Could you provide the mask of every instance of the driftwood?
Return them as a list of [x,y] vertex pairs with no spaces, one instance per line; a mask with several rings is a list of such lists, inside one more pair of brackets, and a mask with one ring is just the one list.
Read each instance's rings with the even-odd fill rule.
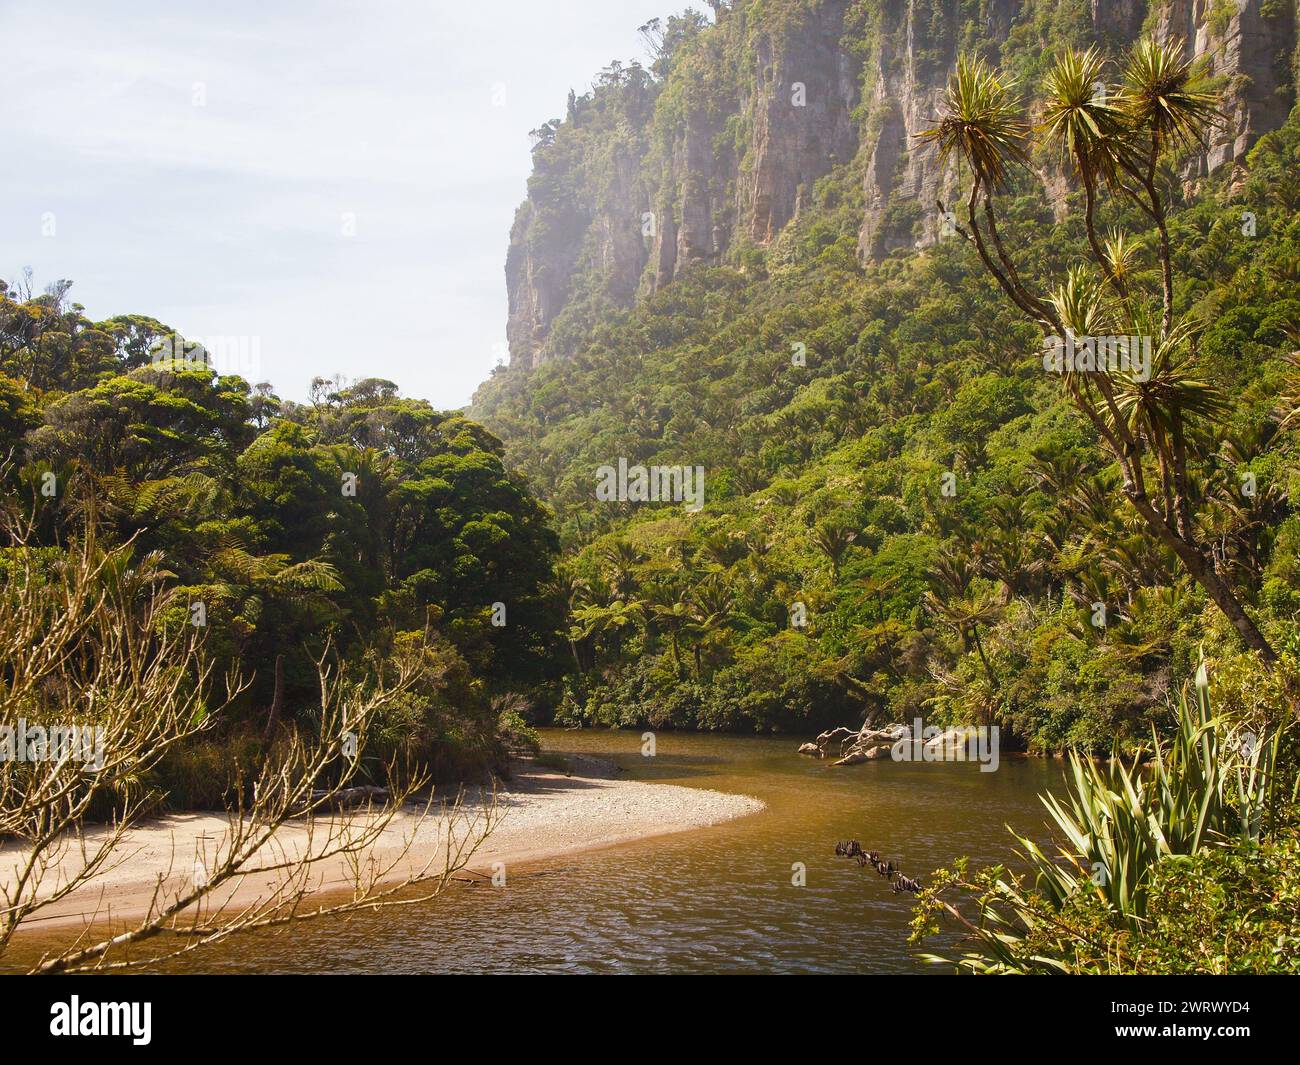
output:
[[899,868],[890,860],[883,860],[877,851],[864,851],[857,840],[839,841],[835,846],[835,856],[855,859],[860,868],[869,864],[883,877],[892,882],[893,893],[919,893],[922,887],[917,880],[904,876]]
[[360,785],[331,792],[327,790],[312,791],[312,802],[326,802],[335,809],[347,809],[371,803],[386,803],[390,797],[388,789],[370,785]]
[[855,765],[867,760],[883,757],[895,743],[910,736],[908,727],[901,724],[893,724],[877,729],[865,724],[858,730],[841,727],[821,733],[814,742],[802,744],[798,752],[822,759],[834,757],[833,766]]
[[923,740],[905,725],[893,724],[874,729],[868,724],[857,730],[841,727],[821,733],[815,741],[801,744],[798,753],[820,758],[837,757],[832,766],[855,765],[867,760],[886,757],[899,741],[908,741],[904,757],[914,761],[973,759],[972,745],[980,730],[975,726],[957,726]]

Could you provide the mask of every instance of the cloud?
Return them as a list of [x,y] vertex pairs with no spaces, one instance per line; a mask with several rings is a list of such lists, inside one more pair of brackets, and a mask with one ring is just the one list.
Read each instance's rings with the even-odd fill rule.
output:
[[[525,0],[480,5],[404,2],[302,4],[289,14],[282,6],[238,0],[221,5],[143,2],[125,11],[97,3],[10,3],[0,18],[9,47],[0,80],[6,103],[7,149],[0,161],[0,225],[7,236],[0,273],[11,278],[30,265],[41,283],[66,276],[92,316],[146,312],[192,335],[260,335],[265,372],[283,396],[302,397],[313,374],[381,375],[441,406],[461,405],[492,367],[505,329],[504,259],[510,223],[529,169],[527,130],[562,112],[568,87],[581,90],[610,57],[635,55],[643,3],[573,0],[563,12]],[[54,238],[40,233],[46,211],[58,220]],[[343,235],[343,215],[355,215],[356,236]],[[505,106],[493,106],[496,86],[505,87]]]

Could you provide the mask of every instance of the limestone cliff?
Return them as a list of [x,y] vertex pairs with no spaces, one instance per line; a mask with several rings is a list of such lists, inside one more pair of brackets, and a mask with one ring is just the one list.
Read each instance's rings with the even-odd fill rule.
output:
[[[1294,102],[1295,0],[737,0],[718,5],[715,24],[689,14],[653,24],[651,66],[610,64],[589,94],[571,99],[566,119],[540,128],[528,194],[515,219],[506,266],[512,363],[517,368],[570,354],[602,312],[658,290],[694,263],[724,262],[744,267],[751,249],[767,247],[806,208],[818,180],[829,175],[860,190],[859,253],[864,261],[934,240],[937,229],[936,199],[948,197],[953,178],[915,138],[934,117],[958,52],[976,49],[1032,85],[1059,46],[1097,43],[1116,55],[1145,30],[1184,40],[1190,52],[1204,59],[1224,91],[1226,119],[1204,153],[1185,164],[1191,181],[1241,160],[1259,135],[1280,125]],[[1049,158],[1035,160],[1047,194],[1061,212],[1070,186]]]
[[1281,125],[1294,102],[1292,66],[1295,49],[1295,4],[1273,0],[1169,0],[1154,11],[1154,29],[1163,38],[1174,36],[1183,39],[1194,54],[1205,57],[1210,73],[1223,79],[1225,123],[1211,135],[1209,151],[1192,162],[1190,177],[1212,173],[1225,164],[1240,161],[1260,134]]

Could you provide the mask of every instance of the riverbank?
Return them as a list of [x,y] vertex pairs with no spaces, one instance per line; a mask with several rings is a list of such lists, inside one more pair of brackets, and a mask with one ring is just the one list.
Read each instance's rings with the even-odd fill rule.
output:
[[[479,788],[467,793],[455,818],[445,809],[431,814],[409,807],[397,813],[361,859],[380,868],[392,867],[386,881],[397,881],[431,863],[440,871],[446,852],[477,832],[489,810],[495,810],[497,822],[458,875],[476,878],[569,854],[710,826],[760,811],[765,804],[749,796],[676,785],[640,782],[619,777],[612,761],[575,755],[560,769],[530,761],[521,762],[513,778],[491,793]],[[219,813],[185,813],[143,823],[129,831],[101,875],[41,911],[29,930],[137,921],[147,913],[161,881],[163,899],[194,877],[197,853],[213,854],[228,830],[227,819]],[[269,878],[244,877],[212,898],[212,908],[244,908],[266,895]],[[313,870],[311,892],[323,895],[349,888],[353,882],[342,858],[324,861]],[[302,853],[309,841],[302,822],[285,825],[257,856],[263,862],[284,854]],[[80,854],[68,855],[46,875],[45,894],[80,861]],[[18,847],[0,847],[0,883],[12,876]],[[316,830],[317,848],[324,833],[320,822]],[[90,832],[88,842],[93,848],[97,832]]]

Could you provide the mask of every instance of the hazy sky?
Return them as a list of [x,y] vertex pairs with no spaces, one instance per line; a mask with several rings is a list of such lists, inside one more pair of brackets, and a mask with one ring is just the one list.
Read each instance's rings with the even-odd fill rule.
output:
[[509,227],[529,170],[529,130],[563,113],[567,90],[586,91],[598,67],[643,55],[637,25],[686,5],[682,0],[568,0],[257,2],[0,0],[3,150],[0,154],[0,276],[12,281],[30,266],[37,287],[65,277],[92,319],[126,312],[150,314],[190,337],[245,338],[243,350],[283,397],[303,398],[312,375],[383,376],[440,407],[462,406],[505,349],[504,263]]

